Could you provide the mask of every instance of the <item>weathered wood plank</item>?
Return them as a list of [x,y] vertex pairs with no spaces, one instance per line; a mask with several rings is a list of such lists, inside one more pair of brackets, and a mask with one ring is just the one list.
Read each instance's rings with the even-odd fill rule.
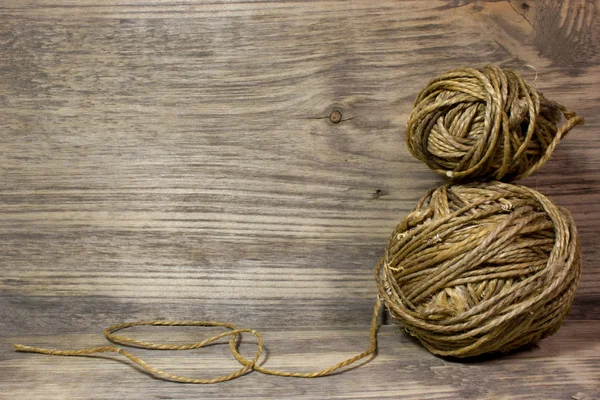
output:
[[[408,153],[403,141],[403,128],[417,92],[434,76],[450,68],[492,62],[518,70],[548,96],[583,115],[587,121],[564,140],[549,163],[523,183],[535,187],[572,212],[581,234],[585,272],[569,319],[600,319],[600,164],[599,142],[600,68],[598,1],[523,1],[305,2],[95,1],[63,0],[53,2],[20,0],[0,3],[0,335],[9,343],[14,337],[52,335],[47,339],[84,345],[99,328],[117,321],[160,318],[225,320],[254,327],[354,328],[360,350],[376,292],[370,269],[384,249],[388,233],[426,190],[442,181]],[[240,392],[250,386],[249,396],[366,397],[448,398],[497,396],[505,386],[484,379],[478,367],[500,380],[517,379],[518,386],[506,388],[508,395],[535,398],[538,393],[593,398],[598,369],[586,347],[597,350],[598,324],[569,321],[572,355],[564,355],[561,341],[545,356],[529,363],[521,355],[513,359],[428,371],[428,353],[386,346],[381,353],[382,368],[373,374],[362,369],[327,380],[283,382],[274,378],[253,376],[229,385]],[[136,390],[165,397],[174,385],[143,381],[136,373],[116,375],[116,362],[86,372],[101,385],[96,388],[67,373],[90,360],[59,360],[52,379],[41,376],[50,366],[40,357],[0,353],[18,367],[0,386],[12,399],[31,391],[32,396],[101,397],[110,392],[106,382],[117,379],[124,397],[135,397]],[[307,363],[341,354],[334,339],[320,354],[307,354]],[[542,369],[527,389],[524,371]],[[431,390],[425,385],[441,373],[445,383]],[[40,379],[35,388],[25,385],[30,372]],[[334,109],[342,113],[341,121],[333,124],[328,117]],[[202,394],[226,396],[222,389],[212,388]],[[405,351],[417,352],[403,363]],[[182,396],[197,394],[186,386]],[[176,364],[190,355],[176,355]],[[398,377],[384,373],[391,366]]]
[[[597,91],[589,89],[596,82],[598,67],[593,58],[579,76],[539,54],[528,39],[531,29],[507,3],[473,4],[457,8],[426,2],[396,4],[357,3],[350,7],[343,3],[219,4],[145,2],[137,4],[61,2],[53,4],[12,2],[2,8],[1,104],[2,148],[0,208],[3,270],[1,320],[16,322],[4,328],[16,333],[21,317],[42,324],[41,331],[76,328],[96,304],[124,316],[147,318],[155,314],[199,314],[276,325],[362,324],[368,321],[373,294],[370,272],[392,228],[428,187],[440,180],[409,155],[402,141],[402,128],[416,92],[434,75],[453,66],[497,62],[533,75],[524,65],[536,64],[539,74],[537,86],[587,117],[587,125],[570,135],[549,165],[529,181],[572,210],[582,233],[586,269],[572,317],[598,317],[598,199],[598,155],[595,144]],[[342,111],[343,121],[334,125],[325,118],[334,109]],[[49,323],[59,314],[65,318],[65,325]],[[45,304],[43,313],[35,312],[35,304]],[[93,317],[108,320],[109,313]],[[287,308],[285,319],[276,316]]]

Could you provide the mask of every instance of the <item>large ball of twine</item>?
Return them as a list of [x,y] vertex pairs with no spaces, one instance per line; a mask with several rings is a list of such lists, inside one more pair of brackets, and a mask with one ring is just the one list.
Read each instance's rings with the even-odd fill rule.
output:
[[380,295],[391,315],[433,353],[444,356],[467,357],[496,352],[505,352],[539,340],[556,332],[572,304],[581,271],[580,251],[574,221],[568,211],[551,203],[546,197],[532,189],[499,182],[443,185],[427,193],[396,228],[389,240],[385,255],[378,265],[376,273]]
[[[418,96],[407,123],[406,142],[411,153],[435,171],[454,179],[469,178],[508,180],[524,178],[536,170],[549,159],[557,144],[575,126],[583,123],[583,119],[559,104],[547,99],[519,76],[516,72],[490,65],[479,69],[461,68],[447,72],[432,80]],[[564,116],[565,122],[559,127]]]

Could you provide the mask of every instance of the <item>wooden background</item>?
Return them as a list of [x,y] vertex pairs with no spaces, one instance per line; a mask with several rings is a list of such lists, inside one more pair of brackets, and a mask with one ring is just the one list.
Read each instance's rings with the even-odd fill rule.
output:
[[[599,2],[593,1],[324,1],[304,2],[59,0],[55,1],[13,0],[0,3],[0,397],[10,399],[156,398],[433,399],[600,399],[600,34]],[[393,325],[382,329],[380,355],[365,366],[333,377],[307,380],[251,375],[215,386],[182,385],[150,379],[126,362],[13,353],[12,342],[60,348],[105,344],[100,330],[116,322],[145,319],[215,319],[263,330],[269,354],[265,366],[300,371],[317,370],[366,349],[369,318],[376,293],[371,271],[392,229],[425,191],[443,180],[407,153],[403,130],[417,92],[434,76],[453,67],[482,65],[491,62],[516,69],[545,94],[584,116],[587,124],[574,130],[559,147],[550,163],[523,183],[536,188],[574,213],[583,245],[583,276],[572,311],[560,333],[526,350],[505,357],[459,363],[434,357]],[[190,376],[214,376],[237,369],[225,346],[214,346],[203,352],[144,354],[150,363]],[[215,331],[138,329],[139,337],[191,341]],[[337,125],[327,117],[338,110],[343,119]],[[251,340],[241,348],[252,354]]]

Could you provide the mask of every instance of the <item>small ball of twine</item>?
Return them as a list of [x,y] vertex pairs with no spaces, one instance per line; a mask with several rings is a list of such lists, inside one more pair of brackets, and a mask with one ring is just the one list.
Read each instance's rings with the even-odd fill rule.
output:
[[[583,124],[584,120],[557,103],[547,99],[513,71],[489,65],[479,69],[461,68],[452,70],[432,80],[416,99],[414,108],[409,117],[406,130],[406,143],[411,153],[435,171],[455,179],[469,178],[505,180],[521,179],[535,171],[548,160],[560,140],[576,125]],[[567,119],[562,126],[557,127],[563,118]]]
[[581,258],[575,225],[570,212],[553,204],[541,194],[529,188],[497,182],[442,186],[427,193],[412,212],[404,218],[391,235],[383,260],[376,268],[376,278],[380,295],[392,316],[404,325],[405,329],[433,353],[445,356],[466,357],[495,352],[505,352],[539,340],[556,332],[572,304],[581,273]]

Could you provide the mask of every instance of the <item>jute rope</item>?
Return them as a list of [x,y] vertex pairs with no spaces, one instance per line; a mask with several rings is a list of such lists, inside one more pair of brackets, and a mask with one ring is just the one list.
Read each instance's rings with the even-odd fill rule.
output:
[[[460,68],[447,72],[432,80],[418,96],[407,123],[406,142],[411,153],[435,171],[454,179],[516,180],[527,177],[547,161],[563,137],[576,125],[583,124],[584,120],[557,103],[545,98],[515,72],[492,65],[480,69]],[[564,125],[557,127],[564,116]]]
[[[360,354],[319,371],[302,373],[268,369],[258,364],[263,350],[263,337],[255,330],[239,328],[232,324],[209,321],[148,321],[117,324],[103,330],[105,337],[114,344],[154,350],[187,350],[198,349],[225,337],[229,337],[230,351],[242,367],[231,374],[205,379],[184,377],[158,369],[120,347],[94,347],[77,350],[56,350],[19,345],[14,345],[17,351],[63,356],[85,356],[108,352],[121,354],[146,371],[160,379],[187,383],[208,384],[226,381],[254,371],[277,376],[311,378],[329,375],[366,357],[377,354],[378,316],[383,302],[395,319],[402,323],[407,331],[416,337],[433,353],[446,356],[467,357],[490,352],[507,351],[541,339],[555,332],[571,306],[581,270],[579,245],[573,219],[565,209],[555,206],[545,197],[532,189],[498,182],[462,185],[449,184],[428,192],[393,231],[384,255],[374,268],[379,294],[372,316],[369,348]],[[140,341],[113,333],[127,328],[140,325],[163,326],[217,326],[230,330],[199,342],[176,345]],[[250,361],[237,351],[237,337],[243,333],[250,333],[257,338],[257,351]]]
[[[378,317],[381,307],[381,301],[378,297],[375,305],[370,327],[370,346],[366,351],[321,370],[313,372],[299,373],[265,368],[257,364],[263,351],[263,338],[257,331],[250,329],[240,329],[229,323],[209,321],[170,321],[158,320],[124,323],[110,326],[103,331],[104,336],[112,343],[132,347],[150,350],[189,350],[201,348],[222,338],[230,336],[229,344],[230,350],[234,357],[243,367],[232,373],[209,379],[193,378],[173,374],[154,367],[138,357],[120,347],[109,346],[101,347],[93,347],[76,350],[60,350],[14,344],[15,351],[62,356],[87,356],[109,352],[117,353],[123,355],[146,371],[159,379],[184,383],[203,384],[212,384],[230,380],[250,372],[255,371],[265,374],[285,377],[312,378],[330,375],[345,367],[369,356],[376,354],[377,348]],[[124,336],[118,336],[113,333],[134,326],[176,326],[223,327],[230,330],[199,342],[178,345],[157,343],[146,341],[140,341]],[[249,360],[239,353],[237,346],[237,337],[243,333],[250,333],[257,338],[257,349],[253,359]]]
[[527,187],[497,182],[442,186],[427,193],[397,227],[390,238],[382,264],[378,264],[376,276],[379,293],[391,314],[431,352],[442,356],[469,357],[486,353],[505,352],[539,340],[556,332],[572,304],[581,273],[580,247],[573,218],[566,209],[556,206],[540,193]]

